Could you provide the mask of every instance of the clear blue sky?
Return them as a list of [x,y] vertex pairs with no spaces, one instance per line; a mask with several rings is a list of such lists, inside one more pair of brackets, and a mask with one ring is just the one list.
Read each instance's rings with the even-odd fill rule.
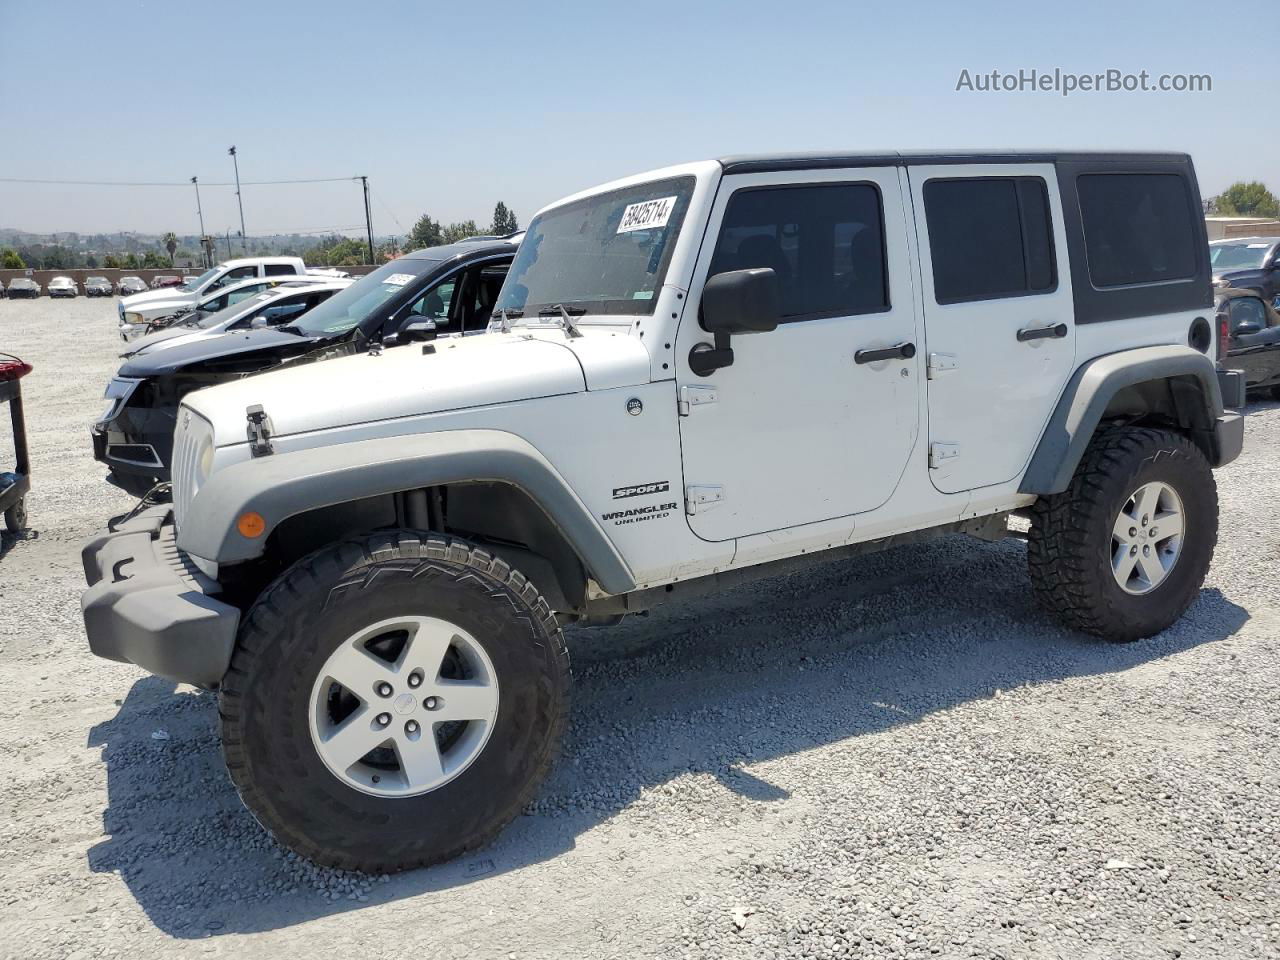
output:
[[[243,180],[369,175],[376,232],[399,232],[425,210],[445,221],[472,217],[483,224],[500,198],[524,221],[542,204],[595,183],[666,164],[736,152],[836,148],[1039,147],[1174,149],[1193,153],[1206,196],[1237,179],[1260,179],[1280,193],[1280,17],[1274,0],[1241,0],[1226,10],[1198,0],[1048,4],[1021,2],[716,2],[645,0],[625,2],[262,2],[48,2],[0,0],[0,177],[106,180],[230,181],[229,144],[237,144]],[[0,183],[0,225],[35,230],[197,231],[191,188],[55,187]],[[1212,74],[1212,93],[956,93],[959,73],[1034,68],[1082,73],[1106,70]],[[247,233],[357,226],[364,222],[358,186],[342,184],[243,188]],[[239,225],[232,189],[203,189],[206,225],[214,232]]]

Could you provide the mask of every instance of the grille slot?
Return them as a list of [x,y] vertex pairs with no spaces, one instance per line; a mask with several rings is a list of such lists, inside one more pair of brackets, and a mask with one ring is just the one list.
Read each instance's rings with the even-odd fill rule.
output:
[[175,429],[173,460],[171,470],[172,494],[174,509],[175,526],[180,529],[184,521],[187,511],[199,488],[198,468],[200,453],[203,447],[212,441],[212,426],[208,421],[183,405],[179,409],[177,425]]

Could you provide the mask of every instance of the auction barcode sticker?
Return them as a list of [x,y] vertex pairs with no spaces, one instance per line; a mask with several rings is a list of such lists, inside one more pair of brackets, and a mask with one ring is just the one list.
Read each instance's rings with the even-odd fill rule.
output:
[[624,210],[616,232],[620,234],[626,232],[663,227],[667,224],[678,197],[672,196],[627,205]]
[[397,273],[386,277],[383,281],[384,284],[396,286],[403,286],[414,280],[414,275],[410,274]]

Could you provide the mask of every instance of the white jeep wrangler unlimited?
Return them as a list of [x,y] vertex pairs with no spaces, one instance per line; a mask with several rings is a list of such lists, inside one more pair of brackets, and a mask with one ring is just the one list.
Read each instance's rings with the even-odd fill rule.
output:
[[1029,515],[1029,580],[1041,601],[1070,625],[1112,641],[1134,641],[1170,626],[1198,593],[1214,550],[1219,514],[1212,468],[1233,460],[1243,443],[1239,376],[1216,369],[1208,250],[1194,170],[1185,154],[760,155],[688,164],[613,182],[546,207],[530,224],[485,335],[411,342],[202,390],[185,397],[176,428],[171,504],[136,510],[85,546],[84,619],[93,652],[219,692],[225,760],[247,806],[288,847],[323,864],[383,872],[443,861],[486,842],[528,803],[550,766],[566,720],[570,673],[560,625],[577,620],[596,622],[778,572],[941,533],[1002,537],[1010,513]]

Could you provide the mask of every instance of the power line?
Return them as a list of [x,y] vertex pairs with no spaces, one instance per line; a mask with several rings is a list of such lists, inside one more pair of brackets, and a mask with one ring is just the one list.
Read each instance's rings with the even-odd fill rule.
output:
[[[45,179],[0,177],[0,183],[118,187],[187,187],[191,184],[190,180],[180,182],[156,181],[101,181]],[[357,177],[294,179],[254,181],[242,181],[239,186],[252,185],[275,185],[349,182],[361,178]],[[236,187],[235,182],[222,182],[200,181],[200,186],[225,187]]]

